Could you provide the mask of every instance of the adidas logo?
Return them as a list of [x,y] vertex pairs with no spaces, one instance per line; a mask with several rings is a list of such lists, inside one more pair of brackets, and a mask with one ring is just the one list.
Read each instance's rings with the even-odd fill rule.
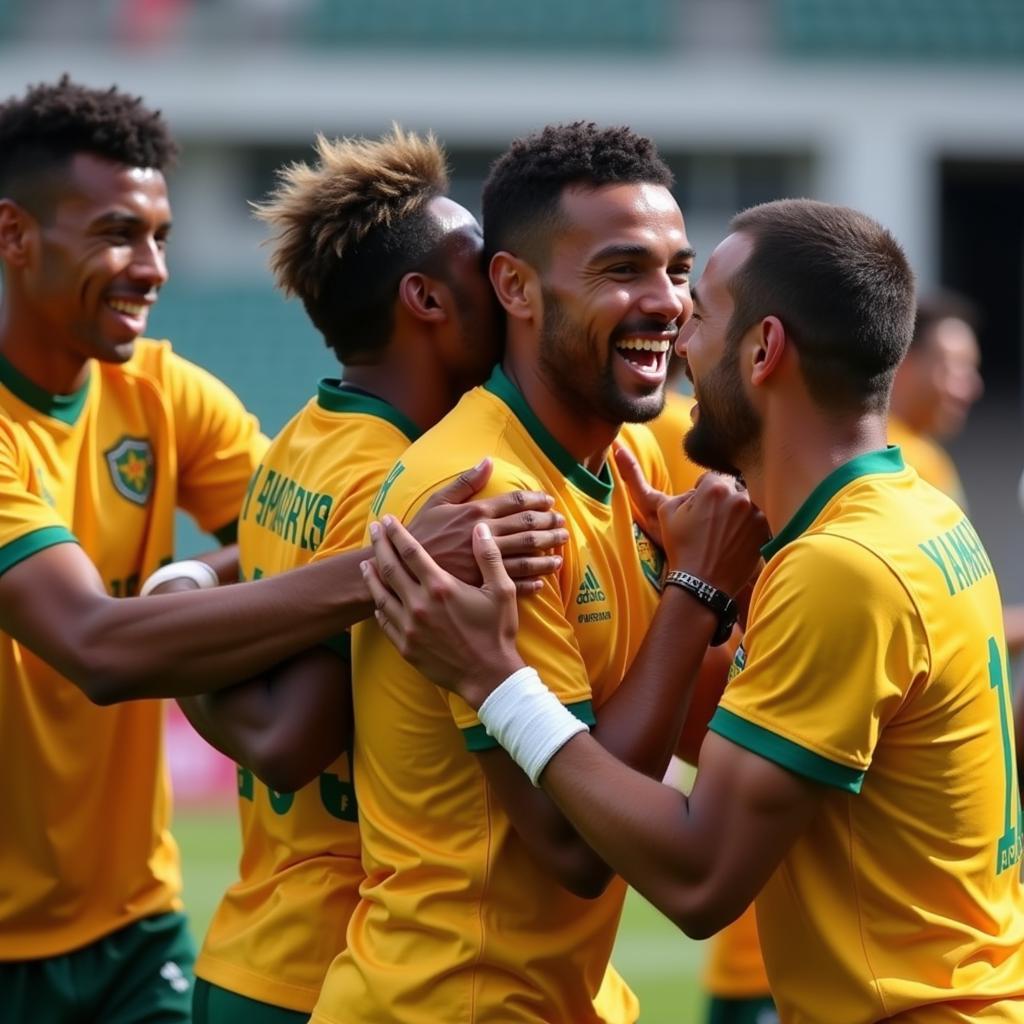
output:
[[596,576],[591,566],[588,563],[575,601],[579,605],[606,601],[607,597]]

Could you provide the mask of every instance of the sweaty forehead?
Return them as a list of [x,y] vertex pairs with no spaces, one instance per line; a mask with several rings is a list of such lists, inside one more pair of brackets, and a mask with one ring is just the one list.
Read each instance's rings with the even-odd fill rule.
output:
[[588,250],[597,249],[618,242],[670,248],[674,251],[688,246],[682,213],[670,191],[663,186],[645,183],[600,186],[596,188],[571,186],[562,193],[561,210],[565,225],[556,235],[556,241],[560,235]]
[[169,203],[165,179],[161,171],[153,168],[132,167],[88,153],[81,153],[73,157],[64,184],[58,197],[59,205],[79,213],[99,213],[108,209],[150,213],[155,216],[169,217]]

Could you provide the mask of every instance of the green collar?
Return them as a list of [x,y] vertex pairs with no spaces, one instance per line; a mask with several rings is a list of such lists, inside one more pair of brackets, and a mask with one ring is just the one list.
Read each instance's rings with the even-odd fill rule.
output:
[[20,400],[37,411],[69,425],[74,425],[81,413],[87,398],[92,375],[91,367],[89,377],[80,389],[68,395],[51,394],[27,378],[10,363],[4,356],[0,353],[0,382]]
[[422,432],[415,424],[387,402],[364,392],[345,388],[340,380],[324,378],[318,384],[317,402],[320,407],[328,411],[335,412],[360,413],[374,416],[389,422],[400,430],[411,442],[417,439]]
[[552,436],[529,406],[521,392],[498,365],[494,370],[490,378],[483,386],[507,405],[523,425],[537,445],[568,481],[584,493],[606,505],[610,504],[614,483],[607,462],[602,465],[599,475],[594,474],[577,462],[569,452]]
[[867,453],[852,459],[834,470],[820,482],[788,522],[761,550],[763,556],[767,561],[784,546],[798,537],[809,527],[829,501],[843,488],[860,477],[871,474],[900,472],[906,467],[898,446],[889,446],[885,449]]

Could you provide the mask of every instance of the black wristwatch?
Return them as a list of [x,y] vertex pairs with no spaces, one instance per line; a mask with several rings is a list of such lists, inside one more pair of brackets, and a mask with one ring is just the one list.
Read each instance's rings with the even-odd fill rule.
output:
[[712,610],[718,617],[719,622],[710,642],[710,646],[719,646],[728,639],[737,620],[739,611],[736,601],[729,595],[696,576],[680,570],[674,570],[667,573],[664,582],[684,589]]

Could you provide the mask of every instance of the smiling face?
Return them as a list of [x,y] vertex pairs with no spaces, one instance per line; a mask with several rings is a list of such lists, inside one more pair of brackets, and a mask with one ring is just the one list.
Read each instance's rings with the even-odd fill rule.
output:
[[612,424],[645,421],[656,417],[663,407],[668,355],[680,325],[690,312],[689,280],[693,259],[680,210],[667,188],[647,183],[586,188],[570,187],[563,193],[560,206],[562,224],[555,230],[541,279],[544,313],[538,358],[545,379],[568,408]]
[[693,385],[696,402],[691,414],[695,423],[684,439],[684,448],[690,459],[706,468],[734,475],[740,475],[739,465],[756,452],[761,428],[760,418],[745,391],[740,371],[741,336],[751,325],[731,325],[734,303],[729,287],[732,277],[750,255],[753,242],[743,234],[733,234],[720,244],[710,258],[693,295],[693,314],[683,327],[676,345],[676,354],[687,361],[687,373]]
[[85,152],[72,158],[50,212],[38,222],[38,256],[28,268],[24,279],[25,293],[41,326],[39,338],[76,356],[120,363],[131,357],[135,340],[145,329],[149,310],[167,279],[165,249],[170,227],[170,208],[163,173],[149,168],[132,168]]

